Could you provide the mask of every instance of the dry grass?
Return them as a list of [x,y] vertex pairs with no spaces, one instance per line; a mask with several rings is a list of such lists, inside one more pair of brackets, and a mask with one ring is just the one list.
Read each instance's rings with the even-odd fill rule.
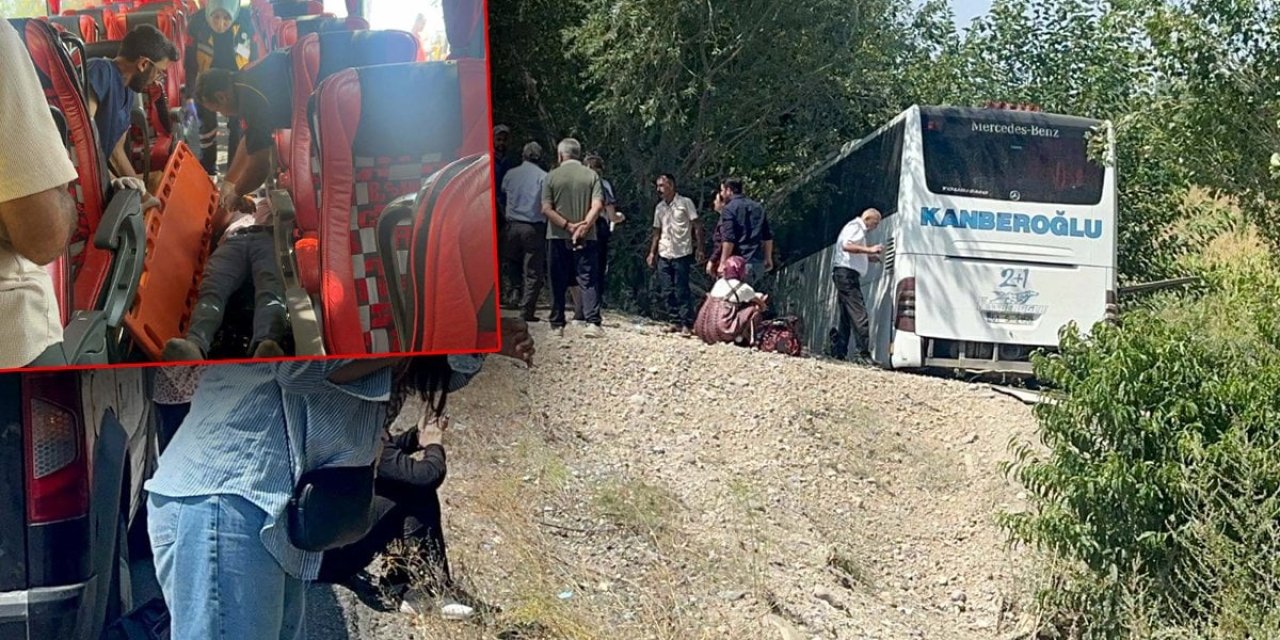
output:
[[[701,628],[697,602],[686,596],[698,590],[692,582],[718,577],[724,579],[739,566],[706,561],[706,555],[683,528],[680,501],[669,491],[633,477],[575,478],[562,452],[561,434],[531,429],[513,443],[471,441],[465,445],[468,449],[494,452],[487,464],[470,467],[466,478],[452,479],[452,491],[467,494],[465,521],[447,523],[452,570],[461,586],[487,602],[504,602],[504,611],[490,620],[465,625],[428,616],[415,621],[426,638],[540,638],[572,640],[619,637],[679,640],[751,636],[749,629]],[[591,557],[573,554],[575,540],[587,539],[643,558],[639,572],[622,576],[597,569]],[[485,584],[501,586],[487,593],[477,586],[482,577]]]

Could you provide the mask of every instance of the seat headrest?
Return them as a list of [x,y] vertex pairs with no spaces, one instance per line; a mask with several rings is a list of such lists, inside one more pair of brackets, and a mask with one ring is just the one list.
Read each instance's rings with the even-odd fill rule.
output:
[[451,62],[428,62],[372,66],[355,69],[360,85],[360,119],[353,145],[353,153],[358,156],[418,156],[439,152],[447,157],[455,154],[463,143],[462,98],[457,65]]
[[61,26],[69,32],[82,40],[86,39],[81,27],[81,20],[82,16],[49,16],[49,22]]
[[416,39],[407,31],[334,31],[317,33],[320,40],[320,56],[316,84],[341,69],[407,62],[412,62],[416,58],[418,46]]
[[295,23],[298,37],[300,40],[305,35],[343,29],[347,23],[347,19],[332,16],[314,15],[302,16],[295,19]]
[[85,53],[88,59],[99,58],[115,58],[118,54],[122,42],[118,40],[104,40],[91,43],[85,45]]

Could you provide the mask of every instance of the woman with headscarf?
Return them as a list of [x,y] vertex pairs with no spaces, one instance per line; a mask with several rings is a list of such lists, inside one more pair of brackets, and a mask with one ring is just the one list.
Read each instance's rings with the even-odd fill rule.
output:
[[[190,41],[184,62],[188,91],[193,91],[199,75],[210,69],[225,69],[233,72],[241,70],[258,58],[258,46],[248,12],[241,13],[240,0],[208,0],[203,10],[193,17],[188,28]],[[194,107],[200,120],[201,164],[209,175],[217,174],[217,131],[218,125],[217,114],[196,103]],[[237,121],[229,122],[228,164],[242,134]]]
[[742,257],[734,256],[726,260],[722,277],[715,283],[699,311],[694,328],[695,334],[708,344],[731,343],[747,347],[755,345],[761,314],[766,307],[768,296],[755,291],[750,285],[745,283],[746,263]]

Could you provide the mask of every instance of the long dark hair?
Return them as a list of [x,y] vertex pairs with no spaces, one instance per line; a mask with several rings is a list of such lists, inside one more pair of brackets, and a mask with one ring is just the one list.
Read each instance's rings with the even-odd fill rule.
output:
[[449,383],[452,375],[447,356],[417,356],[407,358],[394,370],[391,395],[388,407],[385,425],[389,428],[400,413],[406,401],[412,397],[416,397],[424,402],[427,410],[438,416],[443,414],[447,400]]

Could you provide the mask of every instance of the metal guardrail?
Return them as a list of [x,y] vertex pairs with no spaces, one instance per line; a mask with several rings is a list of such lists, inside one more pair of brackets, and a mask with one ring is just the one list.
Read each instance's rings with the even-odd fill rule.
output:
[[1127,286],[1118,288],[1117,293],[1118,297],[1125,297],[1145,293],[1186,286],[1201,283],[1201,278],[1193,276],[1188,277],[1169,279]]

